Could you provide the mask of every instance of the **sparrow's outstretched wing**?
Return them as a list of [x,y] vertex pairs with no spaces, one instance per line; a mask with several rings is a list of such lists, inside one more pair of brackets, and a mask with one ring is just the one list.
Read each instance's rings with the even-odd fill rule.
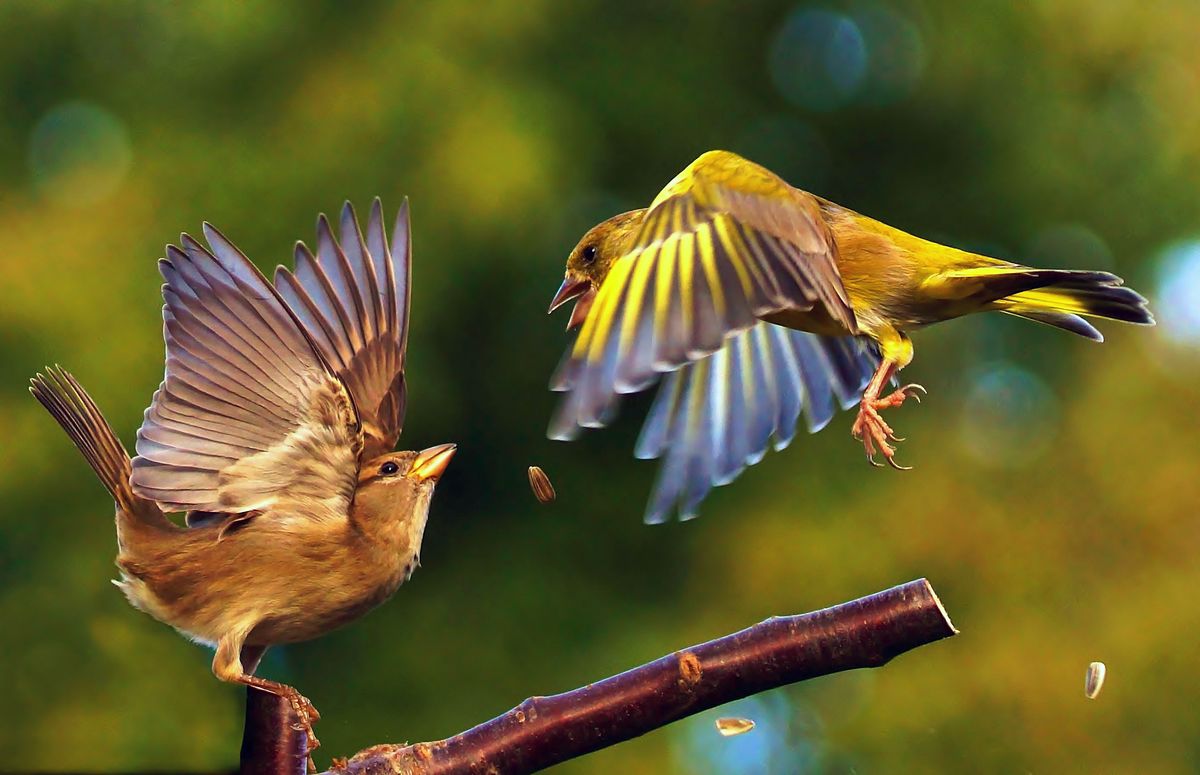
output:
[[345,520],[356,485],[363,434],[349,391],[311,343],[287,305],[258,269],[219,231],[205,223],[204,232],[212,253],[185,233],[181,249],[170,245],[159,267],[165,279],[163,316],[167,358],[165,377],[138,432],[130,482],[137,493],[171,510],[235,513],[265,512],[278,519]]
[[396,219],[390,250],[384,228],[380,200],[372,204],[365,240],[349,201],[344,205],[340,219],[340,241],[323,214],[318,220],[316,256],[302,243],[296,244],[294,272],[280,266],[275,273],[276,287],[300,320],[309,337],[348,388],[358,410],[364,433],[364,459],[393,451],[401,431],[406,407],[405,361],[409,307],[411,237],[408,201],[404,202]]

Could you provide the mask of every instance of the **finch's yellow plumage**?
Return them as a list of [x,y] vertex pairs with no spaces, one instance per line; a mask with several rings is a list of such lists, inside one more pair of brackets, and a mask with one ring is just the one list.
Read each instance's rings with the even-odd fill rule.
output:
[[641,391],[668,373],[637,449],[640,457],[668,456],[647,519],[659,520],[681,499],[683,516],[691,516],[710,487],[731,481],[744,466],[758,461],[773,436],[777,448],[788,443],[802,411],[815,431],[831,418],[835,400],[845,408],[862,398],[854,430],[871,458],[879,451],[894,466],[893,434],[877,411],[900,404],[920,386],[907,386],[881,398],[882,389],[914,356],[908,332],[926,325],[983,310],[996,310],[1059,327],[1096,340],[1103,338],[1081,315],[1145,324],[1153,322],[1143,298],[1106,272],[1034,269],[928,242],[793,187],[764,168],[727,151],[706,152],[671,181],[646,209],[619,214],[589,230],[568,258],[566,276],[551,308],[578,298],[569,326],[581,331],[551,387],[569,393],[549,430],[553,438],[571,438],[579,427],[604,426],[618,394]]

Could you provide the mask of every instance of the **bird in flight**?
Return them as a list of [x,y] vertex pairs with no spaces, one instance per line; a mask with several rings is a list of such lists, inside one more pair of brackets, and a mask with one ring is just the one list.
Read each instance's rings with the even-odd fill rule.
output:
[[926,392],[914,383],[887,390],[914,356],[910,332],[929,324],[992,309],[1059,328],[1101,342],[1103,337],[1086,317],[1153,325],[1146,300],[1108,272],[1032,268],[932,243],[793,187],[767,169],[730,152],[710,150],[680,172],[646,208],[619,214],[590,229],[569,254],[564,278],[549,311],[576,300],[567,328],[579,331],[550,385],[565,394],[548,430],[552,439],[572,440],[580,427],[602,427],[611,419],[619,395],[640,392],[662,381],[634,452],[638,458],[666,457],[646,513],[647,522],[661,522],[678,506],[681,518],[692,518],[711,487],[727,484],[763,457],[772,438],[777,450],[791,442],[801,413],[811,433],[827,425],[837,408],[859,407],[851,432],[874,465],[877,453],[896,469],[895,444],[900,441],[880,413]]
[[[253,675],[267,647],[312,639],[357,618],[389,598],[416,568],[434,487],[457,449],[446,443],[420,451],[395,451],[406,408],[405,361],[409,315],[411,242],[407,201],[399,212],[389,250],[379,200],[374,201],[364,237],[349,202],[342,210],[338,240],[324,215],[318,221],[316,254],[297,243],[294,272],[279,266],[273,286],[232,242],[207,223],[203,229],[209,248],[185,233],[161,261],[166,366],[164,379],[145,414],[132,460],[90,396],[69,373],[56,366],[33,378],[31,391],[68,434],[116,502],[119,586],[131,604],[191,638],[216,647],[212,668],[218,679],[244,684],[287,698],[307,729],[310,749],[319,745],[311,729],[320,714],[295,688]],[[168,512],[186,512],[182,527],[166,517]]]

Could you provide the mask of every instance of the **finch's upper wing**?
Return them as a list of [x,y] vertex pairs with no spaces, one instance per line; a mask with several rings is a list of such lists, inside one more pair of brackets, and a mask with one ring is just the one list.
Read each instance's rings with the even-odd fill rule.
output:
[[294,273],[281,266],[275,271],[276,288],[300,320],[310,339],[349,389],[363,425],[365,459],[392,451],[400,434],[406,406],[405,359],[409,313],[410,260],[411,240],[407,199],[403,204],[396,219],[390,251],[384,228],[380,201],[376,199],[372,205],[365,241],[350,203],[344,205],[340,220],[340,240],[336,240],[324,214],[318,219],[316,256],[302,243],[296,244]]
[[810,433],[825,427],[838,407],[847,408],[859,399],[878,362],[878,355],[866,341],[852,337],[823,337],[762,322],[726,340],[724,346],[712,355],[666,375],[636,445],[637,458],[665,458],[645,516],[647,522],[664,522],[678,504],[681,519],[692,518],[711,488],[732,482],[746,467],[762,460],[772,436],[777,451],[791,443],[802,410]]
[[237,513],[265,510],[279,519],[345,519],[356,486],[362,435],[350,393],[311,344],[284,301],[256,267],[216,229],[206,224],[203,229],[213,253],[185,234],[182,238],[183,250],[170,245],[159,267],[165,279],[163,316],[167,358],[165,377],[139,429],[131,479],[133,490],[171,510]]
[[615,260],[594,301],[571,352],[556,377],[554,389],[570,391],[550,429],[552,438],[571,438],[579,426],[602,426],[617,394],[636,392],[649,387],[660,372],[667,372],[718,350],[726,338],[755,324],[758,317],[782,310],[806,310],[819,307],[852,334],[858,329],[837,269],[835,244],[814,197],[792,187],[769,171],[729,152],[704,153],[667,185],[652,203],[628,254]]

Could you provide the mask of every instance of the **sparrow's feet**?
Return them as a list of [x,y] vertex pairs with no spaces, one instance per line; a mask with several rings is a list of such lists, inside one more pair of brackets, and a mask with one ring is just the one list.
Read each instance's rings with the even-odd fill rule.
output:
[[252,675],[242,674],[234,676],[231,680],[262,690],[287,700],[307,736],[309,752],[319,748],[320,742],[313,730],[313,726],[320,718],[320,714],[312,703],[294,687]]
[[295,689],[289,686],[284,696],[288,700],[297,716],[308,738],[308,747],[310,752],[320,747],[320,743],[313,730],[313,726],[320,718],[320,714],[310,700],[301,694]]
[[883,465],[875,461],[876,453],[882,454],[889,465],[898,470],[909,470],[911,466],[901,466],[894,460],[895,448],[890,442],[902,442],[902,438],[896,436],[893,430],[880,416],[879,410],[900,406],[910,396],[919,402],[921,394],[928,393],[921,385],[909,384],[882,398],[870,398],[865,395],[861,402],[859,412],[852,428],[852,435],[863,443],[869,462],[876,466]]

